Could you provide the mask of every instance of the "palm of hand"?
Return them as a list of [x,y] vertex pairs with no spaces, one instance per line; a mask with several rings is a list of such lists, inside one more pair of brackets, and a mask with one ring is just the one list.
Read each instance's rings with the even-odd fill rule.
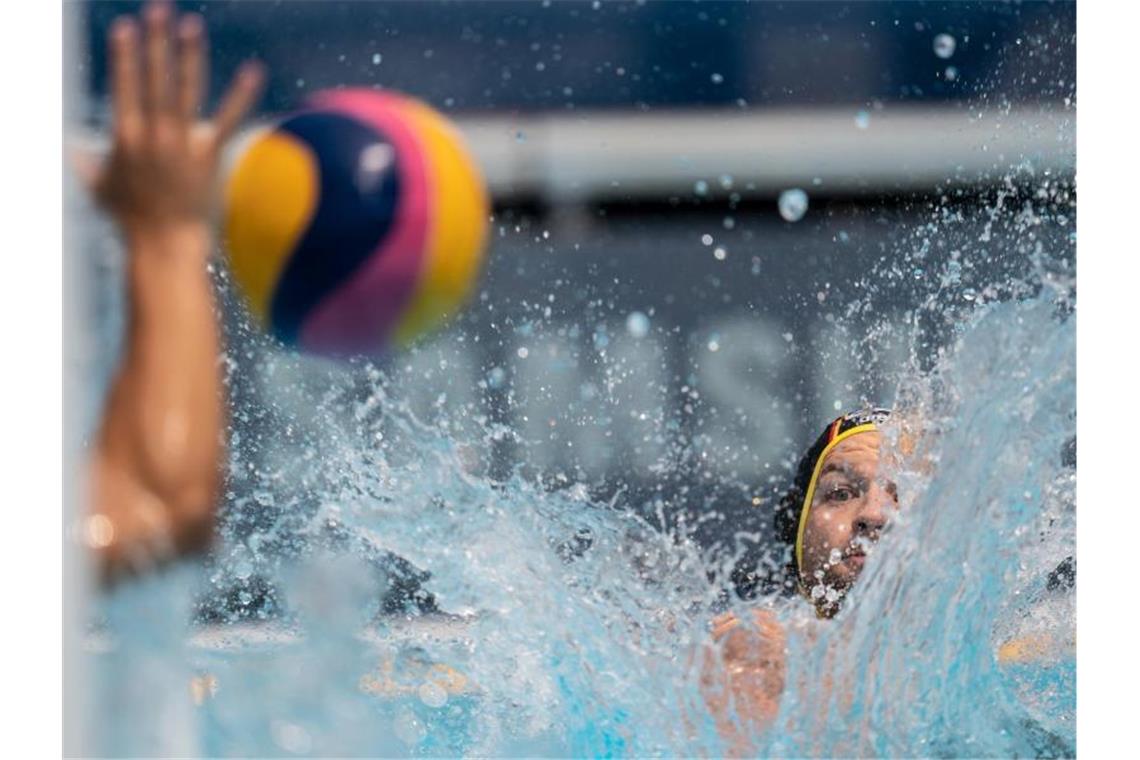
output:
[[172,35],[173,15],[168,5],[156,3],[145,9],[145,39],[141,39],[135,22],[127,17],[118,20],[110,35],[114,128],[113,145],[109,158],[101,167],[88,162],[80,168],[100,203],[114,216],[127,233],[208,222],[222,148],[255,100],[263,79],[261,67],[250,62],[242,68],[212,118],[204,121],[198,116],[204,94],[206,47],[204,27],[199,15],[184,16],[177,25],[177,45]]

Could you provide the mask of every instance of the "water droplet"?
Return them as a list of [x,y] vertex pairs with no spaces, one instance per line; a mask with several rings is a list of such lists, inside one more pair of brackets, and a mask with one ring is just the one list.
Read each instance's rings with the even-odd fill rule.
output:
[[650,327],[650,319],[642,312],[638,311],[634,311],[627,316],[626,325],[627,332],[633,337],[639,339],[644,337],[648,334]]
[[956,81],[958,74],[958,70],[953,66],[949,66],[945,69],[944,76],[947,81]]
[[933,45],[933,51],[939,58],[948,59],[953,56],[956,49],[956,40],[951,34],[941,33],[934,38]]
[[448,695],[446,690],[441,686],[434,682],[428,681],[421,685],[417,691],[420,701],[428,707],[437,708],[443,707],[448,702]]
[[516,353],[518,357],[523,359],[527,358],[529,354],[529,350],[525,347],[519,347]]
[[723,221],[723,226],[726,230],[730,230],[734,228],[735,224],[734,218],[730,216],[726,216]]
[[724,82],[724,78],[721,74],[717,73],[713,73],[710,77],[710,81],[714,84],[720,84]]
[[867,129],[870,124],[871,117],[869,112],[865,110],[860,110],[855,115],[854,120],[856,127],[860,129]]
[[710,352],[714,352],[718,351],[720,347],[719,340],[717,336],[713,336],[707,343],[707,347]]
[[279,720],[272,720],[270,727],[272,738],[277,745],[288,752],[300,755],[308,754],[312,748],[312,740],[308,732],[299,725]]
[[843,406],[842,402],[839,398],[833,401],[833,409],[836,411],[840,411]]
[[723,261],[727,255],[727,251],[722,247],[718,247],[714,249],[714,257],[718,260]]
[[502,387],[505,377],[505,371],[500,367],[495,366],[487,374],[487,384],[489,388],[496,389]]
[[382,61],[382,54],[378,53],[374,53],[372,57],[372,63],[375,65],[379,65]]
[[393,722],[393,731],[400,740],[409,745],[419,744],[427,736],[427,730],[420,720],[409,710],[405,709],[400,712]]
[[701,243],[706,246],[712,245],[714,239],[711,234],[706,233],[702,235],[701,239]]
[[694,193],[699,196],[703,196],[707,194],[708,188],[708,183],[703,180],[698,180],[694,185]]
[[727,190],[732,188],[734,183],[733,177],[728,174],[722,174],[719,178],[719,182],[722,188]]
[[803,218],[808,208],[809,201],[806,192],[797,188],[783,191],[779,196],[778,207],[780,215],[785,221],[796,222]]
[[247,558],[241,558],[233,567],[233,575],[240,580],[246,580],[252,576],[253,572],[253,564]]

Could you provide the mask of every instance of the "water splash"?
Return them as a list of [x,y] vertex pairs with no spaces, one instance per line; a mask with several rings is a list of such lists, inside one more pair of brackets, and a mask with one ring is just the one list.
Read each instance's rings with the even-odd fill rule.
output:
[[[1056,594],[1050,605],[1018,599],[1027,584],[1040,586],[1073,546],[1072,503],[1057,489],[1073,479],[1060,454],[1075,429],[1075,332],[1072,319],[1058,313],[1052,297],[997,305],[982,311],[930,375],[913,376],[899,396],[921,404],[899,412],[924,430],[920,453],[904,459],[897,476],[905,506],[837,619],[827,624],[808,623],[815,635],[792,639],[788,680],[792,684],[781,720],[797,728],[767,739],[769,751],[795,755],[954,756],[1003,755],[1065,756],[1073,751],[1075,706],[1072,595]],[[1051,638],[1028,664],[999,661],[999,652],[1022,631],[1034,627]],[[1041,522],[1053,521],[1051,550],[1042,552]],[[1049,688],[1034,691],[1019,668],[1031,673]],[[897,442],[902,432],[896,423],[887,434]]]
[[954,36],[946,33],[940,33],[933,39],[933,50],[936,56],[942,59],[949,59],[954,55],[957,45],[957,41]]
[[[693,654],[708,642],[708,619],[724,605],[723,580],[738,556],[710,551],[691,538],[700,509],[689,520],[665,519],[662,501],[634,504],[619,487],[601,499],[590,485],[561,471],[498,470],[493,453],[530,446],[526,431],[505,426],[493,409],[516,399],[512,372],[496,364],[479,373],[492,411],[458,401],[460,382],[418,407],[396,393],[424,368],[327,365],[280,353],[246,326],[237,327],[226,364],[237,419],[221,547],[203,578],[189,568],[125,590],[107,606],[108,637],[95,637],[111,704],[147,705],[152,732],[121,722],[103,738],[107,754],[520,755],[723,755],[726,750],[698,686]],[[1041,233],[1071,216],[1072,188],[1054,178],[1015,176],[994,192],[981,212],[989,218],[980,239],[951,203],[936,203],[880,267],[848,286],[861,294],[844,302],[828,282],[817,303],[847,303],[836,315],[839,337],[867,372],[891,377],[903,410],[921,409],[929,470],[909,460],[897,474],[907,505],[838,620],[820,624],[795,605],[783,613],[789,636],[789,674],[777,721],[768,732],[751,737],[758,751],[779,755],[1065,755],[1073,752],[1072,592],[1061,569],[1073,546],[1072,467],[1058,456],[1073,434],[1072,262]],[[174,605],[196,584],[224,604],[200,604],[190,646]],[[862,330],[888,293],[916,293],[920,307]],[[804,218],[808,195],[797,189],[781,195],[780,215],[789,222]],[[731,334],[704,331],[699,348],[721,355],[732,352]],[[617,338],[583,317],[580,326],[602,352]],[[139,663],[159,663],[143,688],[128,689]],[[604,396],[621,374],[609,373],[579,394]],[[633,339],[649,339],[635,312],[625,329]],[[652,471],[663,478],[691,462],[680,457]],[[984,276],[979,261],[1000,254],[1000,266]],[[156,700],[154,694],[180,695],[193,703]],[[838,405],[858,401],[862,381]],[[429,371],[450,373],[445,355]],[[1028,200],[1012,180],[1030,184]]]
[[[192,672],[216,685],[193,717],[207,753],[268,753],[306,748],[320,754],[498,754],[651,755],[726,751],[698,689],[692,654],[707,641],[707,622],[720,597],[715,561],[681,532],[663,532],[615,503],[597,503],[580,489],[551,490],[516,475],[502,482],[485,477],[466,445],[391,400],[380,382],[329,438],[339,441],[312,465],[321,500],[298,519],[295,502],[255,534],[258,564],[276,566],[288,610],[271,629],[231,626],[202,634],[188,658]],[[807,756],[1060,753],[1072,745],[1072,662],[1064,641],[1072,610],[1019,598],[1013,591],[1040,585],[1057,557],[1040,542],[1041,498],[1050,502],[1051,550],[1071,546],[1071,507],[1065,503],[1066,472],[1058,455],[1073,429],[1073,328],[1050,293],[1024,302],[984,306],[933,371],[911,374],[899,396],[923,413],[924,447],[897,474],[907,505],[839,619],[824,625],[789,611],[789,682],[776,728],[754,738],[766,752]],[[431,574],[432,608],[460,614],[378,615],[376,588],[400,581],[388,552]],[[1060,640],[1047,668],[1040,663],[998,665],[995,651],[1033,625]],[[252,535],[227,560],[230,575],[248,576]],[[390,449],[407,455],[383,457],[364,443],[382,433]],[[1001,710],[975,710],[980,694]],[[325,409],[337,409],[345,398],[333,392]],[[254,500],[243,520],[268,507]]]
[[780,215],[785,221],[796,222],[802,219],[808,210],[808,195],[801,189],[796,188],[785,190],[781,193],[778,200],[778,207]]

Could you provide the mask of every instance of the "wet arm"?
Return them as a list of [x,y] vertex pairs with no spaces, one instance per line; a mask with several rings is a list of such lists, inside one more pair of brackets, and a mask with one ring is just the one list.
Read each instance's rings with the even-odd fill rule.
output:
[[129,309],[125,350],[112,385],[90,456],[90,506],[84,536],[99,557],[101,574],[105,580],[205,547],[211,539],[224,455],[225,399],[219,364],[220,334],[207,264],[213,248],[211,228],[221,150],[255,100],[264,77],[259,66],[247,64],[238,75],[210,121],[198,118],[206,79],[205,33],[201,17],[190,13],[177,21],[170,3],[152,2],[145,8],[142,34],[133,18],[118,18],[109,37],[114,123],[113,149],[104,163],[82,162],[78,166],[104,210],[115,219],[128,250],[127,285]]
[[128,288],[130,309],[124,355],[108,397],[93,456],[93,491],[94,541],[106,575],[141,569],[151,561],[202,549],[210,543],[224,451],[225,401],[219,366],[220,341],[212,289],[206,266],[211,246],[210,228],[202,225],[162,226],[133,235],[129,242]]

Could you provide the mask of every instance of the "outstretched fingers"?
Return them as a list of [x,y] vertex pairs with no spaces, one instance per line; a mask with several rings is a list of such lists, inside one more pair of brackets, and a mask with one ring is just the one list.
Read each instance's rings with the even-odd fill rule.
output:
[[[188,14],[176,19],[170,0],[154,0],[147,4],[142,14],[142,26],[128,16],[117,19],[109,32],[110,74],[117,146],[131,148],[154,139],[159,146],[173,146],[193,132],[202,110],[208,81],[207,38],[204,21],[199,14]],[[216,151],[234,134],[259,97],[265,78],[263,65],[249,61],[242,66],[222,100],[212,120],[213,146]]]
[[145,107],[150,115],[171,112],[173,105],[170,41],[171,11],[168,2],[154,2],[146,7],[144,14],[144,23],[146,32],[145,51],[146,62]]
[[139,36],[137,26],[131,18],[121,17],[114,22],[109,34],[109,46],[111,53],[111,82],[114,123],[117,139],[131,139],[139,133],[142,123],[141,78],[139,56]]
[[203,98],[207,77],[206,37],[202,17],[196,14],[190,14],[181,18],[178,25],[178,85],[177,108],[180,119],[189,127],[196,120]]
[[259,62],[249,61],[242,66],[220,104],[214,118],[214,124],[216,132],[216,145],[220,147],[231,137],[243,119],[249,112],[258,98],[265,79],[263,66]]

